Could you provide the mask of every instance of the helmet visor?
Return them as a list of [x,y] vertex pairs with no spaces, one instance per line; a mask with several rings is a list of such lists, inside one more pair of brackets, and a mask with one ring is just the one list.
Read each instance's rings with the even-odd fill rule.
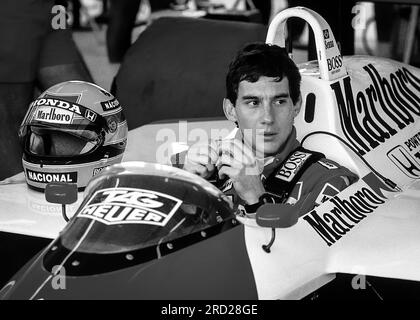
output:
[[26,146],[25,146],[28,152],[34,155],[54,157],[65,157],[83,155],[91,152],[99,145],[101,140],[96,132],[88,130],[60,129],[36,126],[31,126],[27,128]]
[[97,122],[93,122],[87,118],[74,112],[60,108],[42,105],[38,106],[32,105],[28,111],[22,123],[19,133],[23,146],[27,152],[34,155],[52,157],[70,157],[87,154],[96,149],[103,141],[102,126]]

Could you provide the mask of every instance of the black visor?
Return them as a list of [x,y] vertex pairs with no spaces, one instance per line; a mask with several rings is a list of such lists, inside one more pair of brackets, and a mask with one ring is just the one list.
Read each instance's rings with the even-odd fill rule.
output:
[[21,125],[19,135],[25,151],[32,155],[52,157],[68,157],[88,154],[100,146],[103,142],[105,130],[99,121],[93,122],[85,117],[71,111],[54,107],[42,105],[37,106],[32,105]]

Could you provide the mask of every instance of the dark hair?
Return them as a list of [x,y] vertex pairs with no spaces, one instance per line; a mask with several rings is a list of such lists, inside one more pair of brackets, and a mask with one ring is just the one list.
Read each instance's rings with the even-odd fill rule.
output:
[[298,69],[294,62],[289,58],[285,49],[275,45],[260,43],[252,43],[247,45],[239,51],[234,60],[230,63],[228,73],[226,77],[226,97],[234,106],[237,99],[238,89],[239,83],[244,80],[251,82],[256,82],[262,76],[277,78],[277,81],[281,81],[285,75],[288,79],[289,83],[289,90],[292,101],[295,105],[300,95],[300,87],[301,77]]

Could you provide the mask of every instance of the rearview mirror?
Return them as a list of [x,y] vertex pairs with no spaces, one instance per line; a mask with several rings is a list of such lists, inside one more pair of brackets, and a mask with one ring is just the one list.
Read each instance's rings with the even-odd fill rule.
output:
[[277,203],[275,204],[269,203],[265,204],[258,209],[256,215],[256,221],[258,225],[262,227],[277,228],[287,228],[292,226],[297,223],[299,216],[298,208],[292,205],[288,204]]
[[77,201],[77,183],[50,183],[46,185],[45,193],[45,197],[48,202],[52,203],[63,204],[61,205],[71,204]]
[[272,234],[270,242],[266,245],[262,245],[262,249],[267,253],[271,253],[271,248],[274,243],[276,234],[275,228],[287,228],[292,226],[298,222],[299,212],[298,208],[292,205],[279,203],[274,204],[270,203],[269,204],[265,204],[258,209],[256,213],[256,221],[259,226],[263,227],[267,227],[272,229]]
[[71,204],[77,201],[78,193],[77,183],[47,183],[45,190],[45,195],[46,201],[52,203],[61,204],[62,208],[62,216],[67,223],[69,220],[66,213],[66,204]]

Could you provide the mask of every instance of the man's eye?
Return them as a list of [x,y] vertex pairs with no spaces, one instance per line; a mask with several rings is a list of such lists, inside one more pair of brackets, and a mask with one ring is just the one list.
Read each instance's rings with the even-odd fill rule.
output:
[[286,103],[286,99],[277,99],[279,100],[275,100],[275,104],[278,105],[282,105]]
[[250,100],[252,101],[248,101],[247,104],[247,105],[251,107],[255,107],[258,106],[258,101],[256,100]]

